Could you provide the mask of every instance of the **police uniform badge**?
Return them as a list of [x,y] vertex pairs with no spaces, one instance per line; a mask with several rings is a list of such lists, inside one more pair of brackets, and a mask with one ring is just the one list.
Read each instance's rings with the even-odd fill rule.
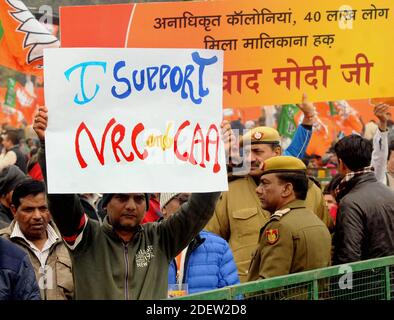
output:
[[260,132],[258,131],[254,133],[253,138],[256,140],[260,140],[263,136],[264,135]]
[[278,241],[279,237],[279,230],[277,229],[270,229],[265,231],[266,238],[268,243],[272,245],[276,243]]

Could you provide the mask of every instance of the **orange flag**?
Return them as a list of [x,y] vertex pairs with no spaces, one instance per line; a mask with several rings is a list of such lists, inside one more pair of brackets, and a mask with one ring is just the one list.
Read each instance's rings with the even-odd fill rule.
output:
[[0,0],[0,64],[7,67],[11,68],[20,72],[36,75],[42,75],[43,59],[43,49],[48,48],[59,47],[60,44],[57,38],[50,33],[32,14],[22,2],[18,0]]
[[340,118],[341,116],[342,126],[342,130],[346,136],[356,132],[357,133],[361,133],[363,129],[363,125],[360,119],[359,113],[345,100],[336,101],[336,102],[338,109]]
[[15,86],[16,98],[16,110],[20,111],[23,115],[25,123],[28,124],[32,124],[33,122],[33,117],[37,107],[37,98],[29,93],[21,84],[17,82]]

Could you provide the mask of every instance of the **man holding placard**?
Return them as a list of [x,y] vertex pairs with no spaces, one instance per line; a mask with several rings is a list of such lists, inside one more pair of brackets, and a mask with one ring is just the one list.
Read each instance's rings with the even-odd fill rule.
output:
[[[103,205],[108,212],[102,227],[94,221],[88,219],[84,213],[77,195],[73,194],[48,194],[51,213],[70,251],[74,266],[75,288],[75,299],[158,299],[167,297],[167,282],[168,266],[170,262],[200,231],[212,215],[219,192],[200,194],[192,194],[189,202],[185,205],[174,215],[164,222],[140,225],[142,219],[147,208],[148,196],[142,193],[105,194]],[[39,154],[41,167],[46,177],[45,151],[45,144],[44,137],[48,119],[46,107],[41,107],[35,120],[34,128],[41,142],[41,148]]]
[[[223,53],[215,50],[173,49],[120,49],[69,48],[45,50],[45,100],[48,108],[41,107],[35,119],[34,128],[41,142],[39,161],[46,180],[50,211],[69,249],[74,268],[75,299],[158,299],[167,297],[168,267],[170,262],[201,230],[211,217],[220,191],[227,190],[226,166],[220,130],[222,95]],[[193,193],[189,201],[172,217],[161,223],[140,224],[149,204],[148,192],[175,192],[179,189]],[[85,215],[77,194],[87,192],[102,193],[106,215],[102,225]],[[229,136],[230,128],[227,124],[224,135]],[[62,152],[57,148],[62,145]]]

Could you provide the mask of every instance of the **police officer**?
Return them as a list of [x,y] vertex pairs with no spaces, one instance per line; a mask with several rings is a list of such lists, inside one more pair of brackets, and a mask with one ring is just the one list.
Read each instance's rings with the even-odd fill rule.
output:
[[331,257],[331,236],[326,226],[311,210],[307,209],[305,203],[308,187],[308,179],[306,175],[306,165],[300,160],[294,157],[283,156],[271,158],[265,161],[259,187],[256,190],[262,207],[271,213],[270,219],[260,231],[258,247],[252,260],[249,270],[248,281],[256,280],[330,266]]
[[[258,197],[255,191],[257,187],[261,173],[259,166],[268,159],[282,154],[282,150],[280,146],[280,136],[277,130],[267,127],[257,127],[247,132],[242,138],[240,142],[244,149],[244,160],[250,164],[250,170],[248,174],[230,182],[228,192],[223,192],[216,206],[214,215],[205,229],[219,235],[228,241],[234,255],[241,282],[245,282],[252,254],[259,237],[259,230],[269,219],[270,213],[262,208]],[[306,206],[311,210],[329,227],[333,227],[333,223],[324,200],[321,189],[309,179]],[[291,144],[283,153],[284,155],[302,158],[309,141],[311,133],[311,126],[304,124],[299,126]]]

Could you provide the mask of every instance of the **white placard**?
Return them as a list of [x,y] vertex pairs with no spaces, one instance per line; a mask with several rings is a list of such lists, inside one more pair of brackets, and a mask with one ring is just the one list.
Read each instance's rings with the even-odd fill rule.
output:
[[138,192],[206,192],[228,190],[226,164],[220,129],[222,104],[223,51],[183,49],[109,49],[87,48],[46,49],[44,55],[45,97],[49,119],[46,134],[46,152],[49,193],[115,193]]

